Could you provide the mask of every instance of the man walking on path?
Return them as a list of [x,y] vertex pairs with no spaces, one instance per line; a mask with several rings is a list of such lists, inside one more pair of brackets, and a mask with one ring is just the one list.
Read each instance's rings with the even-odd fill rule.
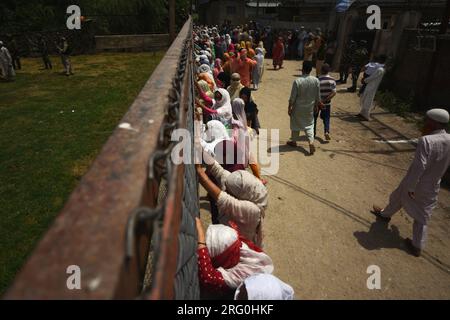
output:
[[375,97],[376,93],[385,73],[384,67],[380,66],[370,76],[364,79],[366,86],[363,93],[360,98],[361,110],[358,116],[364,120],[370,121],[370,115]]
[[450,164],[450,135],[444,130],[449,122],[449,113],[443,109],[432,109],[426,113],[426,120],[423,131],[423,136],[419,139],[415,157],[406,175],[396,190],[391,194],[388,206],[383,209],[374,205],[372,213],[385,222],[389,222],[392,216],[402,208],[414,219],[412,240],[406,238],[406,244],[409,252],[418,257],[425,244],[427,231],[427,226],[437,202],[441,179],[447,170]]
[[299,140],[300,131],[305,131],[309,141],[310,155],[315,154],[314,137],[314,114],[316,109],[320,103],[320,87],[319,80],[315,77],[311,76],[312,65],[303,63],[303,75],[294,81],[289,102],[288,113],[290,117],[291,136],[291,140],[286,143],[290,146],[296,147]]
[[324,126],[324,136],[327,141],[331,140],[330,131],[331,100],[333,98],[336,96],[336,81],[329,74],[330,69],[330,65],[324,64],[321,69],[322,75],[319,76],[320,88],[320,94],[321,100],[323,107],[315,113],[314,118],[314,136],[316,136],[317,124],[317,120],[319,116],[323,120]]

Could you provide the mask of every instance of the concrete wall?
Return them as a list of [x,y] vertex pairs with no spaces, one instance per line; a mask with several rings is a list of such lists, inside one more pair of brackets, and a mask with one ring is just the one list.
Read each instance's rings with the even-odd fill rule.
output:
[[168,48],[170,44],[169,35],[167,34],[150,34],[146,35],[122,35],[100,36],[95,36],[96,52],[131,52],[154,51],[164,50]]
[[[246,22],[246,6],[245,1],[234,0],[216,0],[200,6],[199,7],[201,22],[210,25],[220,25],[226,20],[230,20],[233,25],[242,24]],[[234,13],[229,13],[227,7],[234,8]]]
[[[450,110],[450,90],[447,88],[450,83],[450,35],[443,35],[437,36],[437,45],[439,49],[437,52],[416,49],[418,31],[412,30],[405,30],[400,43],[399,48],[390,79],[389,86],[393,91],[404,98],[413,97],[415,101],[419,101],[418,109],[426,109],[432,106],[441,106]],[[426,98],[427,102],[421,103],[424,99],[421,96],[427,80],[427,76],[433,55],[436,55],[437,65],[432,78],[431,87],[431,92]]]

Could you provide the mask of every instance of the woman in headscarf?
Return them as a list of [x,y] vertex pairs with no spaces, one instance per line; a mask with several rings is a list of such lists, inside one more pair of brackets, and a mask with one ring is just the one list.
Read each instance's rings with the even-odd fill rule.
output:
[[224,54],[224,59],[222,67],[223,71],[229,75],[231,78],[231,69],[232,57],[229,52]]
[[[202,90],[198,84],[197,88],[200,98],[204,100],[205,104],[198,104],[203,110],[203,111],[210,119],[214,120],[218,120],[222,122],[227,128],[231,128],[232,108],[228,91],[222,88],[217,89],[214,93],[214,99],[209,98]],[[211,105],[211,108],[207,107]]]
[[244,158],[245,162],[244,164],[244,168],[250,167],[254,176],[258,178],[263,184],[267,184],[267,181],[261,178],[261,170],[256,157],[252,150],[256,149],[255,141],[256,133],[252,128],[248,127],[248,123],[245,111],[245,103],[242,99],[238,98],[232,101],[233,116],[232,123],[232,137],[238,146],[238,150],[244,150]]
[[204,151],[204,159],[207,164],[207,172],[217,183],[212,181],[199,164],[197,167],[197,173],[201,184],[216,203],[219,211],[218,219],[221,224],[228,225],[230,221],[234,221],[245,238],[251,240],[257,245],[261,247],[263,240],[262,226],[267,206],[267,200],[268,196],[267,189],[260,180],[247,171],[243,170],[239,170],[232,173],[226,170],[215,160],[208,154]]
[[240,92],[242,88],[244,88],[243,84],[242,86],[240,75],[237,73],[233,73],[231,77],[231,83],[229,87],[227,89],[230,95],[230,96],[231,101],[233,101],[237,98],[239,98]]
[[209,87],[211,91],[214,91],[216,87],[213,74],[212,75],[211,68],[206,64],[202,64],[198,69],[198,76],[199,80],[203,80],[207,82]]
[[[260,48],[262,50],[263,54],[263,58],[265,59],[267,52],[268,51],[264,48],[264,44],[263,41],[260,41],[258,47],[256,48]],[[260,82],[262,82],[263,74],[264,76],[265,66],[263,62],[263,64],[262,71],[260,79]]]
[[271,274],[261,273],[252,275],[245,279],[243,283],[239,286],[235,293],[235,300],[294,300],[294,291],[292,287]]
[[254,58],[256,54],[251,41],[247,41],[246,44],[246,48],[248,53],[248,57],[251,59],[253,59]]
[[204,150],[213,157],[216,157],[216,146],[220,143],[231,140],[227,130],[223,123],[217,120],[211,120],[204,125],[204,128],[200,142]]
[[241,78],[241,83],[246,87],[250,87],[251,83],[251,71],[257,64],[257,62],[247,57],[247,51],[246,49],[242,49],[239,54],[237,58],[233,60],[232,67],[232,71],[235,73],[239,73]]
[[[228,48],[232,43],[231,36],[228,34],[226,34],[225,37],[225,42]],[[228,51],[230,51],[229,48]]]
[[285,48],[282,37],[279,37],[277,41],[274,46],[272,53],[273,55],[273,65],[275,70],[276,70],[278,66],[281,69],[283,65],[283,61],[285,56]]
[[218,88],[223,88],[223,83],[218,79],[218,75],[223,72],[222,63],[221,58],[220,60],[219,58],[215,60],[214,68],[213,73],[214,79],[216,84]]
[[198,81],[198,85],[199,85],[202,91],[203,92],[210,98],[212,99],[214,97],[214,93],[211,90],[207,82],[203,80],[199,80],[201,81]]
[[257,48],[256,50],[257,54],[254,59],[257,63],[257,64],[253,69],[252,77],[254,89],[258,91],[260,81],[262,76],[264,64],[264,57],[263,52],[261,48]]
[[258,116],[259,111],[257,106],[255,102],[253,100],[251,96],[251,90],[248,88],[244,87],[240,92],[240,97],[245,103],[245,110],[247,118],[248,126],[255,130],[256,133],[259,134],[260,124]]
[[264,45],[263,41],[260,41],[257,47],[258,48],[262,49],[264,57],[265,55],[266,57],[267,52],[265,48],[264,49]]
[[274,269],[272,259],[259,247],[240,234],[236,226],[233,223],[234,228],[223,225],[210,225],[207,230],[205,235],[202,223],[200,219],[196,217],[196,224],[198,236],[198,267],[200,287],[202,292],[202,297],[215,298],[231,298],[236,290],[246,278],[255,274],[271,274]]

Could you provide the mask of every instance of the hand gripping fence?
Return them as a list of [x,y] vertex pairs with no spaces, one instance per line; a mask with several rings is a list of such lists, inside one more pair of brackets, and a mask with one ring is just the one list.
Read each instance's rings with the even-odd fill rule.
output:
[[[194,85],[192,22],[190,18],[120,123],[128,123],[134,130],[124,130],[130,126],[118,126],[51,226],[24,265],[6,294],[5,299],[200,299],[197,266],[197,235],[194,218],[199,214],[198,185],[194,161],[193,138],[190,150],[190,164],[174,164],[171,160],[171,152],[178,142],[170,140],[174,129],[187,129],[194,136]],[[71,266],[77,266],[80,274],[73,274],[69,271]],[[71,286],[77,276],[80,281],[80,288]]]

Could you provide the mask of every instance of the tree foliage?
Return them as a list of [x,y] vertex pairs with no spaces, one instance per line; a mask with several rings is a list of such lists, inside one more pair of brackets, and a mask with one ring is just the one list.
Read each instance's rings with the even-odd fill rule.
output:
[[[37,32],[63,29],[67,18],[66,10],[69,5],[75,4],[80,6],[83,16],[94,22],[98,33],[125,34],[167,32],[168,26],[168,1],[164,0],[1,0],[0,5],[0,29],[2,33],[12,33]],[[190,0],[176,0],[177,22],[179,26],[183,24],[189,10]]]

